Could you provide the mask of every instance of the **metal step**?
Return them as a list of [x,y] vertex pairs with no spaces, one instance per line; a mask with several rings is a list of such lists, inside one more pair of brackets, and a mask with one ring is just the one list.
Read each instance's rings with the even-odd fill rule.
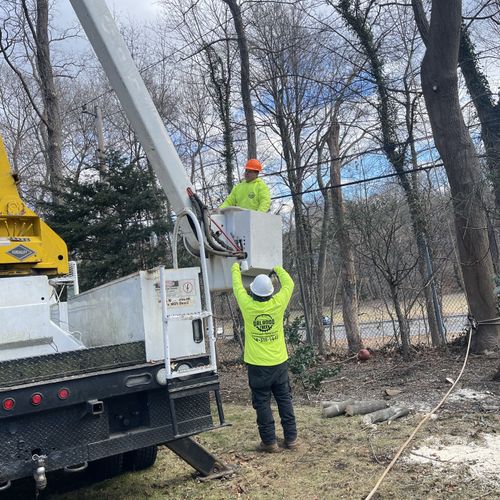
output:
[[184,320],[189,320],[202,319],[207,318],[212,316],[212,313],[211,313],[207,311],[201,311],[203,312],[194,313],[172,314],[167,314],[166,317],[167,319]]
[[169,380],[167,383],[167,388],[169,395],[169,404],[174,437],[180,437],[179,433],[176,409],[176,401],[177,399],[202,393],[213,392],[215,398],[219,420],[221,426],[225,425],[225,421],[220,392],[220,385],[218,379],[211,376],[208,378],[201,377],[184,381],[178,380]]

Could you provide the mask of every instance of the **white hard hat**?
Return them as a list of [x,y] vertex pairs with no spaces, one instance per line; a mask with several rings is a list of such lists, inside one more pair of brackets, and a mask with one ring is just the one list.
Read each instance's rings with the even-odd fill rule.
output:
[[259,274],[255,278],[250,285],[250,290],[256,295],[262,297],[267,297],[273,294],[274,290],[274,287],[271,280],[267,275],[263,274]]

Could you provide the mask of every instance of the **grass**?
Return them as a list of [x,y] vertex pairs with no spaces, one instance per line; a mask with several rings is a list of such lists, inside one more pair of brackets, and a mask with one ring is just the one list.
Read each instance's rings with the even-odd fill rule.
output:
[[[420,417],[411,416],[389,425],[381,425],[375,430],[365,427],[359,417],[322,419],[318,408],[309,406],[297,406],[296,411],[301,442],[299,450],[270,455],[258,454],[252,450],[258,441],[253,408],[249,406],[225,404],[225,411],[233,426],[201,435],[197,439],[218,457],[235,468],[236,472],[232,478],[201,483],[193,478],[192,469],[166,449],[162,448],[155,466],[144,472],[129,473],[106,482],[86,486],[75,492],[49,496],[55,499],[124,499],[159,498],[220,499],[248,498],[263,499],[314,499],[333,498],[340,499],[365,498],[400,445],[410,433]],[[467,475],[462,471],[448,470],[444,473],[432,466],[410,464],[402,460],[391,471],[380,489],[378,498],[474,498],[492,491],[492,486],[467,479]],[[417,444],[429,436],[452,434],[472,435],[479,424],[485,432],[498,426],[498,418],[490,414],[441,417],[424,428],[418,437]]]

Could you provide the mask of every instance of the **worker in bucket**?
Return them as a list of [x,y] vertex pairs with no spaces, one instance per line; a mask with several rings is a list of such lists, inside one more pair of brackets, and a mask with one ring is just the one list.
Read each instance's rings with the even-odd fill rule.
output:
[[258,451],[272,453],[280,451],[276,436],[274,419],[270,404],[272,394],[277,403],[283,429],[285,448],[294,449],[298,446],[297,432],[288,373],[288,355],[284,335],[284,314],[290,300],[294,286],[292,278],[282,267],[277,266],[273,270],[279,280],[281,287],[273,296],[274,288],[271,278],[264,274],[257,275],[251,284],[249,293],[243,286],[240,265],[236,262],[232,267],[232,277],[233,291],[243,316],[245,332],[244,360],[247,366],[249,384],[252,395],[252,403],[257,415],[257,423],[261,441],[257,447]]
[[255,159],[249,159],[245,165],[244,180],[234,186],[231,192],[220,208],[224,208],[233,206],[256,211],[265,212],[269,211],[271,202],[269,189],[263,180],[258,177],[263,168],[261,163]]

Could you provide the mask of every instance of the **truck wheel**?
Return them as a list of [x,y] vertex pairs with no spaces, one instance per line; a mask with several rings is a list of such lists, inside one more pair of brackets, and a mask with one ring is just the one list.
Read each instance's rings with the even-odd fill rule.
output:
[[153,445],[128,452],[125,454],[124,461],[124,466],[126,470],[134,471],[138,471],[146,469],[152,466],[156,462],[158,448],[157,445]]
[[124,454],[119,454],[107,457],[89,463],[89,471],[93,478],[98,481],[103,481],[114,477],[119,475],[123,472],[124,468]]

